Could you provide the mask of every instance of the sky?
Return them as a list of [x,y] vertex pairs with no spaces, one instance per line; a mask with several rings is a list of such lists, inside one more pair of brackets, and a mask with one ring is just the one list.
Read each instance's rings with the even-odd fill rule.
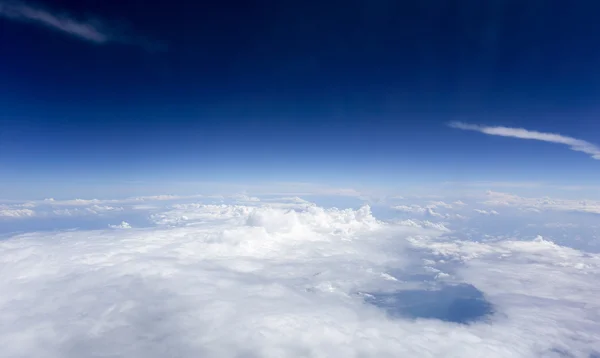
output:
[[64,192],[66,186],[122,185],[133,182],[148,182],[174,190],[177,182],[226,182],[231,183],[306,182],[340,186],[394,187],[418,183],[473,182],[541,182],[556,185],[593,185],[598,177],[598,152],[573,150],[576,142],[518,135],[499,135],[476,129],[502,127],[554,134],[593,146],[599,142],[600,124],[596,119],[600,79],[596,68],[600,57],[600,47],[593,45],[600,34],[600,25],[594,16],[600,9],[595,2],[526,1],[328,1],[189,2],[57,1],[0,1],[0,170],[3,196],[28,196],[32,186],[47,192]]
[[26,1],[0,0],[0,299],[0,357],[332,357],[600,357],[600,170],[600,125],[598,120],[600,4],[594,1],[513,0],[325,1]]

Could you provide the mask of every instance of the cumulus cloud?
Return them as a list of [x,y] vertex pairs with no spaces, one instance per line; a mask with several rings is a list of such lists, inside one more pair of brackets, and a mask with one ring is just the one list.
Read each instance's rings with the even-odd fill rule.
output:
[[464,219],[465,217],[458,214],[453,214],[440,212],[435,209],[441,209],[441,211],[454,209],[452,205],[441,201],[431,201],[427,203],[429,204],[423,206],[414,204],[412,205],[402,205],[392,206],[392,209],[401,212],[413,214],[418,215],[423,215],[430,218],[447,219],[453,218]]
[[36,214],[33,210],[29,209],[25,209],[7,208],[8,207],[2,208],[0,205],[0,219],[1,217],[8,218],[21,218],[32,217]]
[[54,357],[108,356],[147,357],[183,356],[223,357],[328,356],[369,357],[529,357],[558,355],[588,357],[600,351],[600,306],[596,298],[600,293],[600,255],[562,247],[543,237],[525,241],[472,242],[452,238],[448,226],[426,220],[383,221],[376,218],[368,205],[355,209],[325,208],[291,199],[281,205],[259,202],[225,205],[178,203],[153,214],[155,226],[130,230],[127,221],[103,230],[25,233],[0,240],[0,346],[5,357],[33,356]]
[[49,28],[80,39],[98,44],[102,44],[113,42],[142,46],[148,49],[157,50],[163,46],[138,36],[135,37],[122,33],[115,28],[111,28],[101,21],[97,20],[82,20],[68,13],[50,10],[34,4],[29,4],[18,1],[4,1],[0,3],[0,16],[11,20],[32,23],[44,26]]
[[123,221],[120,224],[116,225],[109,225],[110,228],[117,229],[129,229],[133,227],[128,223],[129,222]]
[[439,207],[448,209],[452,209],[453,208],[451,204],[446,203],[442,201],[430,201],[428,204],[428,206],[434,208]]
[[482,215],[490,216],[491,215],[499,215],[499,213],[497,211],[493,210],[488,210],[490,211],[479,209],[474,209],[474,211]]
[[451,232],[443,223],[436,223],[425,220],[414,220],[410,219],[408,220],[404,220],[396,221],[395,224],[403,226],[432,229],[443,232]]
[[591,156],[593,159],[600,160],[600,148],[596,145],[586,141],[558,134],[532,131],[521,128],[514,128],[498,126],[484,126],[459,122],[450,122],[449,126],[457,129],[475,131],[490,135],[509,137],[524,139],[535,140],[553,143],[567,145],[572,150],[585,153]]

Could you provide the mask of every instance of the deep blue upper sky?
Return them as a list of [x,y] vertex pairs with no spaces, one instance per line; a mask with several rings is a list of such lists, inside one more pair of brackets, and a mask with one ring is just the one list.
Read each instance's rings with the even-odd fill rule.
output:
[[600,142],[597,99],[600,94],[600,20],[600,2],[494,0],[334,1],[87,1],[48,1],[24,4],[79,21],[93,21],[117,36],[128,34],[128,43],[94,43],[36,23],[0,17],[0,170],[5,188],[15,181],[105,178],[129,180],[275,180],[390,183],[406,180],[539,180],[563,182],[592,182],[599,177],[598,162],[559,145],[491,136],[449,128],[445,124],[452,120],[555,132],[596,143]]

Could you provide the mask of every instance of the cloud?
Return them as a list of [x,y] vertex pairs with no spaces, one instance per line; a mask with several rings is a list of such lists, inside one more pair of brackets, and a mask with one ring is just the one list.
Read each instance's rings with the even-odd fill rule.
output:
[[451,204],[446,203],[442,201],[431,201],[428,203],[428,207],[430,207],[434,208],[439,207],[447,209],[451,209],[453,208]]
[[244,203],[245,202],[259,202],[260,200],[259,198],[247,195],[248,194],[241,193],[239,194],[235,194],[229,197],[232,199],[238,202]]
[[[296,207],[279,207],[272,203],[219,204],[179,203],[155,213],[157,226],[127,230],[127,222],[102,230],[74,230],[59,232],[31,232],[0,239],[0,291],[0,346],[5,357],[33,356],[56,357],[106,356],[152,357],[177,356],[229,357],[239,356],[458,357],[527,357],[564,355],[585,358],[600,351],[600,305],[596,299],[600,294],[600,255],[562,247],[545,238],[523,241],[476,242],[453,239],[444,224],[413,220],[385,223],[374,216],[369,206],[353,209],[325,208],[293,200]],[[456,316],[468,311],[472,319],[467,325]],[[400,297],[392,308],[380,297]],[[473,317],[473,307],[489,308]]]
[[403,205],[395,206],[391,208],[397,211],[408,213],[423,215],[430,218],[437,218],[441,219],[448,218],[449,215],[439,213],[434,210],[436,206],[424,206],[424,207],[417,205],[409,205],[411,206]]
[[600,147],[586,141],[558,134],[533,131],[520,128],[514,128],[498,126],[494,127],[471,124],[460,122],[450,122],[448,125],[453,128],[465,130],[475,131],[490,135],[509,137],[523,139],[535,140],[553,143],[567,145],[572,150],[585,153],[591,156],[593,159],[600,160]]
[[132,36],[121,32],[114,26],[111,28],[101,21],[97,20],[81,20],[72,15],[65,12],[56,12],[39,6],[18,1],[5,1],[0,3],[0,17],[4,17],[12,20],[38,24],[77,38],[90,42],[98,44],[104,44],[112,42],[140,46],[150,50],[159,50],[164,46],[139,36]]
[[128,222],[124,221],[123,220],[120,224],[116,225],[109,225],[110,228],[115,229],[131,229],[132,227]]
[[538,213],[545,210],[567,211],[576,212],[596,214],[600,214],[600,201],[586,200],[555,199],[550,197],[534,198],[523,197],[507,193],[491,191],[486,191],[486,199],[483,204],[491,206],[501,206],[516,207],[523,211],[529,211]]
[[493,210],[488,211],[479,209],[474,209],[474,211],[482,215],[490,216],[491,215],[499,215],[499,213],[497,211]]
[[5,218],[26,218],[35,216],[36,213],[33,210],[29,209],[21,209],[4,207],[4,208],[0,206],[0,218],[4,217]]
[[61,208],[52,210],[52,214],[59,216],[66,216],[89,215],[97,215],[118,212],[125,210],[121,207],[117,207],[94,205],[90,206],[85,208],[78,207],[70,208]]
[[[401,205],[393,206],[390,208],[396,211],[418,215],[422,215],[429,218],[434,219],[459,219],[463,220],[467,218],[458,214],[442,213],[435,209],[446,210],[452,210],[455,208],[451,205],[443,201],[429,201],[426,206],[415,205],[417,204],[409,205]],[[459,201],[454,205],[460,206],[467,205]]]

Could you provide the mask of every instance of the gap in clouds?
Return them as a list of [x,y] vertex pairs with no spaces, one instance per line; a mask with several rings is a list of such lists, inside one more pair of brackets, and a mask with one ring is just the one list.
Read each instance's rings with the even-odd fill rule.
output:
[[388,293],[368,292],[365,301],[381,308],[393,317],[401,317],[415,319],[433,319],[462,324],[467,324],[488,319],[493,313],[493,305],[486,300],[483,293],[472,285],[471,284],[445,285],[436,289],[404,290]]

